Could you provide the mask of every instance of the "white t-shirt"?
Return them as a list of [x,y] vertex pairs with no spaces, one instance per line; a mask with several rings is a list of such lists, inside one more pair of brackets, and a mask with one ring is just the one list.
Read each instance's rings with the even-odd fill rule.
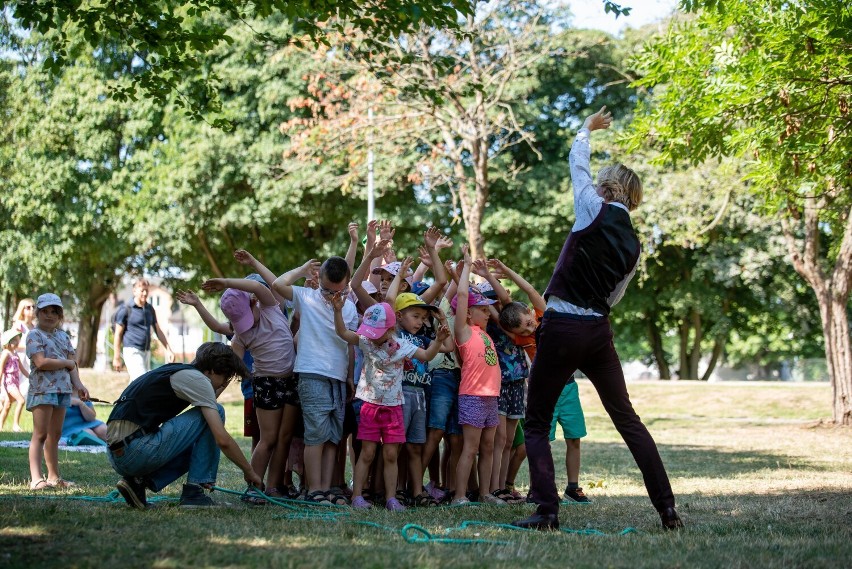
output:
[[364,373],[357,386],[356,397],[362,400],[376,405],[389,406],[403,405],[403,392],[402,387],[404,376],[404,364],[406,359],[412,357],[419,347],[404,338],[394,337],[380,346],[359,335],[359,345],[364,355]]
[[[318,288],[293,287],[293,296],[294,306],[300,315],[299,338],[294,370],[295,372],[316,374],[346,382],[348,368],[348,344],[336,334],[334,322],[334,310],[330,300],[326,300]],[[342,310],[343,321],[348,329],[354,331],[358,326],[358,315],[355,305],[347,299]]]

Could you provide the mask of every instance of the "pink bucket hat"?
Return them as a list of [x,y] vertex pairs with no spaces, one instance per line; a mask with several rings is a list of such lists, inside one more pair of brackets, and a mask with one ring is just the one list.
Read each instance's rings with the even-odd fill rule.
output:
[[[468,296],[468,307],[473,306],[485,306],[495,304],[495,300],[488,299],[481,294],[473,290],[470,290]],[[456,294],[451,301],[451,307],[455,313],[457,310],[458,297]]]
[[238,334],[242,334],[251,329],[254,324],[254,316],[252,312],[249,293],[240,290],[229,288],[222,295],[219,303],[221,309],[232,325],[234,330]]
[[392,309],[388,303],[381,303],[372,305],[365,310],[362,323],[357,330],[358,334],[374,340],[379,338],[383,335],[396,324],[396,318]]

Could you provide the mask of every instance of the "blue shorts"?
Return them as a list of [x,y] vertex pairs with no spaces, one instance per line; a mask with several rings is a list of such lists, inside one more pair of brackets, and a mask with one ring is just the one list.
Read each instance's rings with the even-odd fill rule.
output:
[[458,421],[458,395],[460,379],[460,369],[446,369],[438,368],[432,370],[431,392],[429,402],[429,412],[427,424],[427,428],[443,430],[447,435],[461,435],[462,431]]
[[28,411],[33,409],[34,407],[42,405],[48,405],[56,407],[61,407],[70,408],[71,404],[71,394],[63,393],[33,394],[31,390],[26,397],[26,408]]
[[407,386],[403,386],[403,392],[404,402],[402,408],[404,421],[405,437],[406,443],[418,444],[422,444],[426,442],[426,420],[427,416],[426,401],[426,396],[423,388],[415,388]]
[[561,426],[563,433],[565,439],[580,439],[587,435],[583,411],[580,403],[577,385],[575,381],[571,381],[563,389],[555,407],[553,419],[551,424],[550,441],[555,440],[557,423]]

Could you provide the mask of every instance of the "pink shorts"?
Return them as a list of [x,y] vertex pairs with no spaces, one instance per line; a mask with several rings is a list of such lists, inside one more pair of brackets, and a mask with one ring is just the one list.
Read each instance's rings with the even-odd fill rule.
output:
[[360,422],[358,428],[358,440],[380,442],[387,444],[405,443],[406,439],[405,432],[402,406],[382,406],[364,402],[360,412]]

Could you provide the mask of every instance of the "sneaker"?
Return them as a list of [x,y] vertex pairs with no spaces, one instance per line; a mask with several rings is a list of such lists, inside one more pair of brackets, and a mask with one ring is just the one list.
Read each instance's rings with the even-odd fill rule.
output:
[[487,493],[480,496],[480,502],[491,505],[504,506],[508,505],[505,501],[492,493]]
[[386,509],[393,512],[404,512],[407,508],[399,502],[396,498],[389,498],[386,502]]
[[471,503],[469,499],[466,497],[459,497],[454,499],[453,499],[451,503],[452,506],[460,506],[467,505]]
[[355,509],[359,509],[366,510],[372,508],[372,503],[367,500],[362,496],[356,496],[351,503],[351,507]]
[[212,498],[204,493],[202,487],[196,484],[184,484],[180,498],[179,505],[182,508],[189,509],[209,507],[216,505]]
[[563,495],[565,499],[571,501],[579,503],[591,503],[591,501],[584,493],[582,488],[578,487],[579,488],[573,489],[566,488],[566,489]]
[[116,487],[123,498],[130,507],[143,510],[147,508],[146,490],[143,479],[134,477],[122,478],[116,485]]

